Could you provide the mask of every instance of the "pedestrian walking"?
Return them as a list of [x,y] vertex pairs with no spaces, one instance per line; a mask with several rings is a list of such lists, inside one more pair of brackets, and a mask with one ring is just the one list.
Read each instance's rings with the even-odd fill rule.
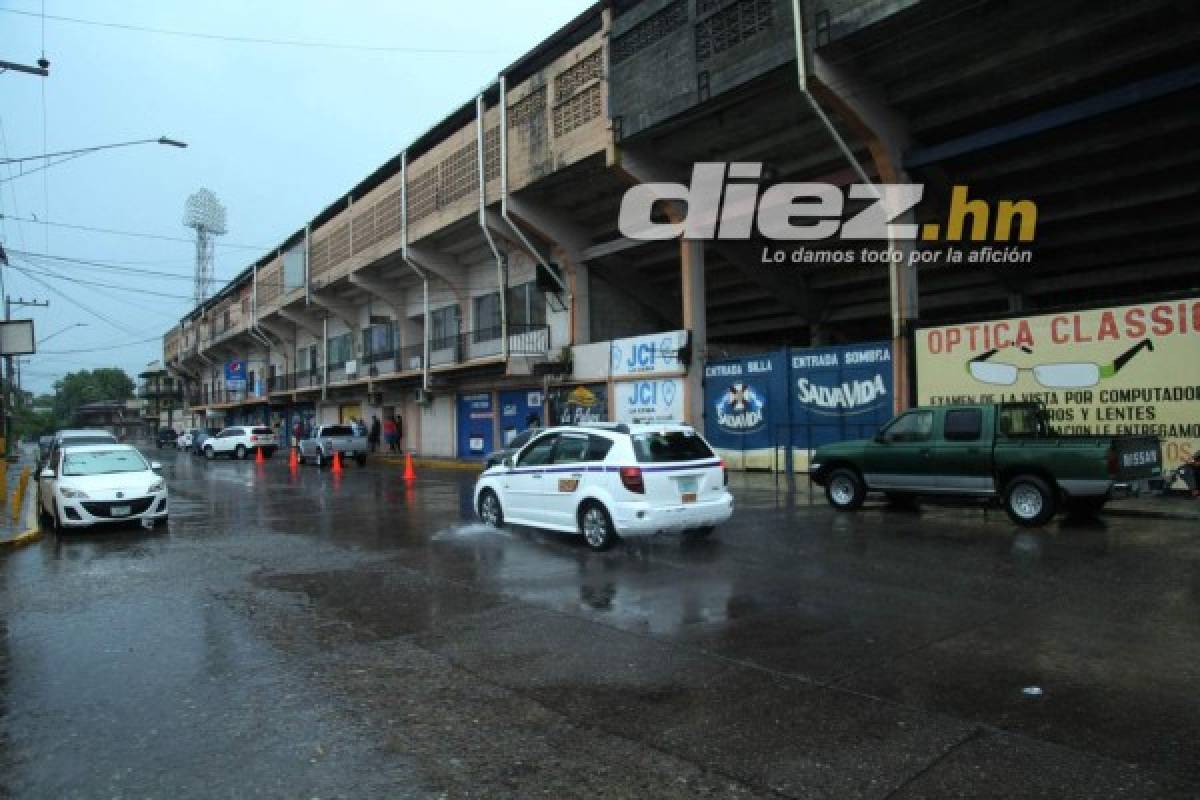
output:
[[1196,451],[1190,461],[1183,464],[1180,469],[1181,475],[1193,498],[1200,498],[1200,451]]
[[396,429],[396,452],[401,452],[403,449],[403,439],[404,435],[403,420],[401,416],[397,415],[394,418]]
[[387,417],[383,423],[383,431],[384,441],[389,451],[392,452],[397,452],[398,434],[394,417]]
[[378,416],[373,415],[368,437],[369,452],[373,453],[377,452],[379,446],[381,434],[381,425]]
[[304,432],[304,425],[301,417],[297,417],[294,423],[292,431],[293,439],[293,445],[298,445],[303,438]]

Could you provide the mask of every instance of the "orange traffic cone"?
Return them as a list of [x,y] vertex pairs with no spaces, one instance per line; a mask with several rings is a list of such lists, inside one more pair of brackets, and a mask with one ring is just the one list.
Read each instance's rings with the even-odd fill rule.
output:
[[335,451],[332,468],[333,473],[337,474],[341,474],[343,471],[341,456],[339,451]]
[[257,464],[261,464],[265,462],[265,458],[261,447],[257,447],[255,450],[255,461]]
[[295,447],[290,448],[289,465],[290,468],[294,469],[298,467],[298,447],[294,446]]
[[412,481],[416,478],[411,451],[405,453],[405,465],[403,477],[405,481]]

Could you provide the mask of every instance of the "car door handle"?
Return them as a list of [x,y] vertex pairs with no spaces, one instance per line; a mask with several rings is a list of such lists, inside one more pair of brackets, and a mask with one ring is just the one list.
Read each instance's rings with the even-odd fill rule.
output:
[[540,480],[544,478],[542,473],[535,473],[531,475],[532,478]]

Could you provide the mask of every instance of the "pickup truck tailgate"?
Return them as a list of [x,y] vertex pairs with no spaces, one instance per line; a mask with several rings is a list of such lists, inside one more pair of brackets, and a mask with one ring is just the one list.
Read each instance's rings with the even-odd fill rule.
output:
[[1113,452],[1116,470],[1114,477],[1117,481],[1123,482],[1148,479],[1162,476],[1162,464],[1161,445],[1158,437],[1148,436],[1120,436],[1113,440]]

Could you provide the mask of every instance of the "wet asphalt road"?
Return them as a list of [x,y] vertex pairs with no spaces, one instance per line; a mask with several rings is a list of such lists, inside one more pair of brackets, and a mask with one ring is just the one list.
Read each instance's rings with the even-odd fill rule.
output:
[[161,450],[172,492],[172,521],[162,530],[121,529],[45,540],[0,560],[0,796],[50,798],[331,797],[1197,797],[1200,793],[1200,536],[1193,523],[1111,520],[1020,534],[998,513],[948,509],[839,515],[761,490],[741,491],[735,520],[704,544],[666,536],[595,555],[575,538],[524,530],[490,531],[470,522],[471,474],[429,472],[407,487],[393,467],[290,473],[285,460],[212,464]]

